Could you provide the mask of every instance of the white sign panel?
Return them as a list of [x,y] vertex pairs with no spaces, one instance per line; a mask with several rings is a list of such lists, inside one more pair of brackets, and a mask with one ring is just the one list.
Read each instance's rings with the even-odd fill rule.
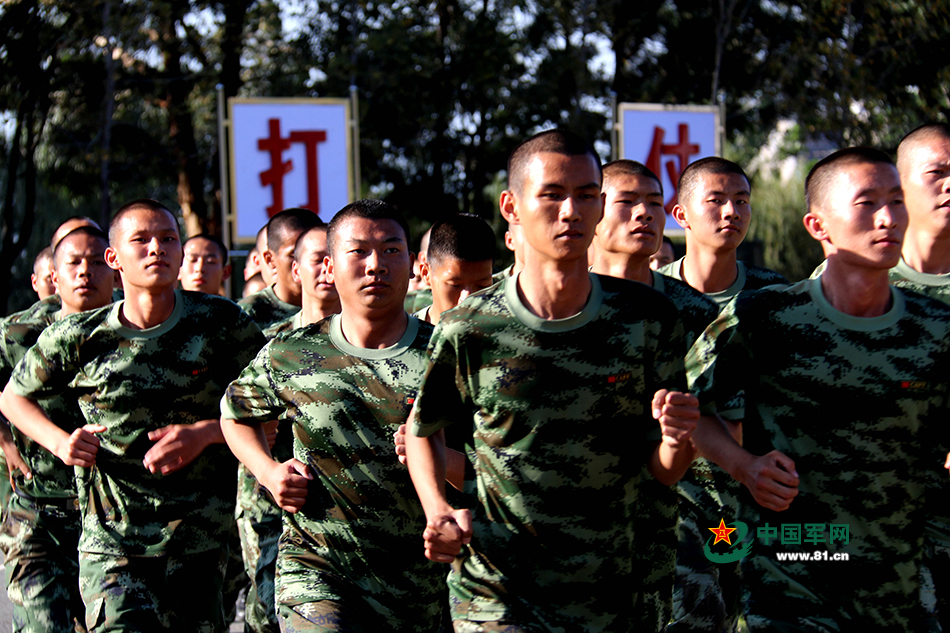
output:
[[670,106],[658,104],[635,104],[625,103],[618,106],[618,117],[621,128],[619,138],[619,157],[643,163],[661,179],[666,203],[666,231],[678,231],[682,230],[672,217],[671,210],[676,201],[676,188],[680,175],[688,164],[704,157],[720,155],[719,108],[714,106]]
[[342,99],[229,99],[232,196],[235,241],[253,241],[258,231],[277,212],[289,207],[305,207],[317,212],[324,221],[329,221],[336,212],[351,201],[352,168],[349,101]]

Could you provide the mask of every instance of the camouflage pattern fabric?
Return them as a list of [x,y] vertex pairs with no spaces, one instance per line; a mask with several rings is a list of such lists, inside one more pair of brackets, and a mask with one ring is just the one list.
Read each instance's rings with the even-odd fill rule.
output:
[[[924,614],[920,602],[920,567],[928,497],[926,472],[940,469],[946,454],[947,377],[950,370],[950,308],[913,292],[892,290],[893,308],[880,318],[855,318],[836,311],[824,297],[819,280],[805,280],[787,288],[744,293],[731,303],[691,350],[686,364],[704,414],[722,413],[743,421],[745,447],[756,456],[777,449],[793,459],[800,479],[799,493],[788,510],[777,514],[758,507],[744,489],[739,514],[756,536],[752,554],[740,561],[749,596],[747,620],[750,630],[925,631]],[[849,554],[848,561],[779,561],[776,553],[816,554]],[[800,525],[799,539],[762,538],[757,529],[786,525]],[[848,525],[848,538],[832,541],[831,525]],[[950,491],[945,480],[937,498],[942,502]],[[809,539],[807,524],[814,526]]]
[[[282,529],[282,511],[270,495],[241,463],[239,467],[238,523],[246,575],[250,582],[245,604],[245,629],[258,633],[275,633],[280,629],[275,606],[275,592],[274,585],[278,542]],[[271,340],[281,333],[303,327],[302,310],[292,316],[269,326],[263,332],[266,339]],[[272,454],[277,461],[282,462],[293,457],[292,435],[285,431],[272,449]]]
[[300,311],[301,307],[283,301],[277,296],[273,285],[241,299],[238,304],[262,330],[276,323],[292,316]]
[[[585,309],[573,317],[549,322],[535,316],[519,301],[516,277],[471,297],[443,316],[430,345],[431,359],[419,397],[412,433],[424,436],[456,421],[468,429],[466,453],[474,463],[478,499],[473,501],[474,537],[453,565],[449,581],[454,620],[511,621],[551,631],[657,630],[655,609],[641,610],[640,593],[653,574],[638,557],[637,539],[655,536],[636,534],[634,517],[646,489],[647,462],[661,434],[649,407],[658,388],[684,389],[684,335],[676,308],[660,294],[642,284],[591,273],[592,290]],[[603,587],[623,587],[623,591],[603,591]],[[666,574],[672,574],[670,557]]]
[[[736,630],[739,607],[737,588],[739,584],[737,563],[712,563],[701,553],[708,534],[706,528],[718,525],[721,517],[730,522],[736,519],[740,485],[722,469],[700,456],[676,486],[681,496],[677,532],[679,545],[675,584],[673,594],[673,619],[669,629],[671,633],[694,631],[708,633],[732,632]],[[782,275],[768,269],[746,264],[739,261],[736,281],[725,291],[703,295],[717,305],[717,313],[738,293],[772,285],[789,283]],[[682,258],[660,269],[664,275],[669,275],[682,283]],[[697,337],[715,319],[715,315],[697,332]]]
[[[789,284],[788,280],[780,274],[769,269],[748,264],[738,260],[737,265],[737,278],[730,287],[723,291],[711,293],[705,293],[706,297],[716,302],[721,308],[740,292],[757,289],[777,284]],[[682,276],[682,265],[685,258],[681,258],[659,269],[660,274],[685,282]]]
[[418,290],[408,292],[404,301],[404,309],[407,313],[412,314],[427,306],[432,304],[432,292],[430,288],[422,288]]
[[5,539],[11,542],[5,564],[8,596],[12,606],[13,631],[27,633],[47,633],[53,631],[85,631],[83,604],[79,589],[79,564],[76,551],[82,526],[76,500],[62,500],[57,504],[41,504],[16,494],[10,501],[2,527]]
[[[936,620],[942,614],[941,625],[944,631],[950,631],[950,518],[945,511],[940,513],[941,504],[935,504],[931,509],[933,515],[928,520],[925,536],[926,542],[922,583],[922,601]],[[950,305],[950,274],[930,274],[917,271],[901,259],[897,265],[889,271],[889,280],[892,285],[919,293]],[[947,474],[943,471],[930,473],[938,487]],[[825,270],[827,262],[823,261],[816,268],[809,278],[816,278]],[[938,593],[938,585],[943,589]]]
[[[247,629],[256,633],[265,633],[276,631],[277,623],[272,597],[274,589],[267,587],[273,583],[273,557],[277,554],[273,551],[280,531],[280,515],[266,491],[261,490],[255,478],[240,464],[238,474],[239,485],[236,518],[242,546],[245,572],[250,581],[246,602],[245,620]],[[280,300],[272,285],[237,302],[263,330],[271,329],[269,339],[292,324],[290,319],[300,313],[300,307]],[[262,556],[261,547],[265,548],[263,568],[259,564]],[[265,534],[263,545],[260,534]],[[262,586],[259,590],[258,578]]]
[[[32,478],[26,480],[19,471],[15,476],[19,491],[31,498],[38,500],[68,498],[75,499],[77,495],[74,468],[66,465],[57,457],[13,427],[12,432],[20,454],[32,472]],[[12,375],[14,368],[38,339],[41,334],[50,324],[58,319],[61,313],[57,311],[47,315],[41,320],[21,320],[0,325],[0,382],[5,385]],[[76,403],[77,394],[65,394],[40,400],[39,404],[54,423],[69,432],[85,423],[83,415]]]
[[22,320],[28,321],[45,320],[49,318],[52,314],[61,310],[62,306],[61,298],[57,293],[44,299],[38,301],[25,310],[9,315],[3,319],[6,323],[15,322]]
[[511,276],[514,268],[514,263],[506,268],[493,274],[492,279],[492,283],[493,285],[497,283],[506,279]]
[[686,283],[652,270],[653,288],[668,298],[678,310],[683,324],[686,340],[687,350],[692,345],[710,323],[718,316],[719,308],[717,304],[702,293],[694,289]]
[[284,514],[284,529],[279,544],[276,584],[277,606],[307,611],[302,605],[323,601],[338,602],[387,624],[375,630],[433,631],[438,624],[444,569],[421,556],[419,533],[424,517],[406,468],[398,463],[391,435],[407,418],[425,367],[425,348],[433,327],[410,317],[406,333],[395,346],[378,350],[353,347],[343,336],[338,315],[312,325],[280,334],[229,387],[220,408],[224,418],[260,422],[277,419],[291,423],[292,430],[279,433],[293,436],[293,456],[309,466],[314,476],[304,508],[296,514]]
[[146,330],[127,329],[118,319],[122,303],[70,316],[49,326],[16,368],[10,384],[16,394],[40,401],[70,389],[79,391],[78,403],[87,422],[107,426],[101,434],[95,468],[76,468],[83,522],[80,551],[121,556],[148,556],[193,554],[221,547],[227,540],[228,526],[235,508],[234,461],[225,445],[212,445],[186,467],[169,476],[149,473],[142,465],[143,456],[152,445],[147,432],[173,424],[187,424],[218,417],[217,402],[225,388],[264,343],[258,328],[236,305],[224,298],[177,290],[175,308],[166,322]]
[[217,548],[206,552],[181,556],[123,557],[79,552],[80,588],[86,608],[85,623],[89,633],[133,632],[206,633],[222,633],[229,628],[225,625],[222,598],[222,583],[227,555],[226,549]]
[[[927,604],[932,605],[943,631],[950,631],[950,517],[944,503],[936,503],[931,506],[932,515],[928,520],[925,535],[926,544],[924,561],[926,572],[922,600]],[[946,304],[950,304],[950,274],[930,274],[918,272],[901,259],[897,265],[889,271],[889,280],[894,286],[914,291]],[[929,473],[933,479],[932,485],[938,490],[947,476],[945,469],[938,469]]]
[[[74,471],[51,453],[13,427],[13,436],[22,457],[31,469],[32,477],[26,480],[19,471],[15,477],[16,487],[1,528],[2,540],[9,548],[6,554],[7,592],[13,607],[13,617],[18,631],[62,631],[74,629],[74,618],[80,630],[85,630],[82,600],[79,594],[77,549],[81,527]],[[0,380],[5,385],[15,366],[43,332],[61,313],[55,312],[40,321],[22,320],[0,324]],[[76,402],[75,394],[64,393],[61,397],[46,399],[38,402],[52,421],[65,430],[71,431],[85,422]]]

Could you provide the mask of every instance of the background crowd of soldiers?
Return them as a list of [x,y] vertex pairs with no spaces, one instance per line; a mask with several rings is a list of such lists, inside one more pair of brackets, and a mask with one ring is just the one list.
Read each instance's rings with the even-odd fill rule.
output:
[[[222,241],[205,234],[181,242],[176,215],[156,200],[132,200],[103,229],[87,218],[69,218],[33,267],[38,303],[0,321],[4,469],[0,537],[16,631],[226,631],[240,591],[246,592],[245,631],[759,631],[938,631],[950,625],[950,517],[947,513],[950,389],[950,126],[932,123],[907,134],[893,159],[874,148],[845,148],[818,162],[807,176],[804,226],[827,256],[812,278],[791,283],[776,272],[738,261],[736,253],[752,221],[750,180],[738,164],[712,156],[683,170],[672,215],[685,232],[686,255],[675,261],[665,236],[664,191],[655,173],[631,160],[602,164],[589,142],[565,130],[544,131],[514,148],[500,205],[515,263],[496,273],[493,230],[475,215],[455,215],[436,222],[412,254],[408,225],[396,209],[379,200],[354,201],[325,224],[309,209],[286,209],[263,226],[244,270],[245,296],[236,303],[220,296],[232,268]],[[786,538],[784,526],[804,526],[809,538]]]

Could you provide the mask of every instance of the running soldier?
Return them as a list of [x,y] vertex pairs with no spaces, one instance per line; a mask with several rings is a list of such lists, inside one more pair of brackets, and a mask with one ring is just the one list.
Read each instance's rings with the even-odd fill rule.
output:
[[231,275],[232,267],[228,260],[228,252],[223,242],[217,237],[207,234],[199,234],[187,239],[183,244],[184,260],[179,276],[182,289],[216,295],[221,295],[223,291],[223,284]]
[[[251,583],[247,596],[245,618],[246,625],[257,633],[279,630],[279,624],[275,603],[275,579],[278,542],[282,529],[282,511],[268,491],[249,475],[244,479],[240,499],[242,507],[241,522],[242,549],[245,561],[245,569]],[[301,234],[295,247],[292,273],[295,281],[301,285],[302,309],[294,315],[263,330],[265,338],[271,340],[281,333],[315,323],[341,311],[340,300],[334,284],[327,277],[325,259],[329,256],[326,226],[316,226]],[[278,435],[276,419],[264,426],[274,460],[283,462],[293,457],[293,435],[288,432]]]
[[432,304],[424,307],[416,313],[417,317],[434,325],[438,324],[440,316],[444,311],[456,307],[465,297],[493,285],[492,275],[495,236],[488,224],[476,215],[456,214],[434,224],[430,231],[427,251],[420,268],[424,283],[431,289]]
[[[943,123],[932,123],[918,127],[904,137],[897,148],[897,167],[901,178],[909,220],[900,260],[890,272],[889,278],[893,285],[915,291],[950,305],[950,125]],[[925,594],[930,594],[932,584],[935,597],[923,596],[928,603],[933,602],[943,630],[950,631],[950,527],[950,517],[945,514],[929,520],[925,556],[928,573],[933,577],[924,581]]]
[[674,218],[684,228],[687,248],[685,256],[660,270],[660,272],[685,282],[722,306],[739,292],[775,284],[788,283],[784,277],[771,270],[746,264],[737,260],[737,250],[747,234],[751,219],[751,183],[742,168],[733,162],[717,157],[707,157],[691,163],[680,175],[677,192],[677,202],[672,211]]
[[[718,315],[718,305],[685,283],[651,270],[651,259],[662,242],[665,218],[663,191],[659,179],[645,165],[629,160],[619,160],[604,165],[605,214],[596,228],[590,251],[592,272],[640,282],[665,295],[677,308],[684,325],[687,349]],[[641,591],[644,609],[653,609],[657,615],[652,620],[660,627],[669,622],[673,611],[670,603],[677,552],[677,505],[675,495],[666,487],[647,483],[643,489],[643,499],[637,514],[638,532],[655,534],[654,538],[637,540],[641,556],[649,559],[654,576],[643,578]],[[692,468],[678,485],[692,479]]]
[[[686,282],[722,307],[740,292],[788,282],[774,271],[737,261],[737,250],[747,233],[751,219],[751,183],[741,167],[717,156],[694,161],[682,172],[678,186],[678,202],[673,209],[673,217],[685,229],[687,249],[685,256],[659,271]],[[708,526],[736,516],[739,484],[718,467],[702,457],[696,460],[687,474],[677,485],[681,497],[677,527],[679,545],[671,633],[736,631],[740,604],[738,563],[714,563],[705,556],[703,547],[709,536]]]
[[[19,429],[76,470],[82,527],[79,543],[80,586],[89,631],[224,631],[221,585],[227,553],[227,533],[235,505],[234,464],[223,443],[217,412],[219,395],[265,342],[257,326],[234,304],[226,299],[174,289],[183,257],[176,218],[167,208],[152,200],[138,200],[121,207],[112,220],[106,262],[123,276],[126,298],[120,303],[66,318],[49,326],[16,368],[0,400],[0,407]],[[60,395],[75,389],[86,424],[70,433],[53,423],[36,402]]]
[[[79,591],[78,545],[81,526],[74,471],[55,456],[20,433],[15,431],[9,439],[15,442],[16,456],[23,455],[13,478],[15,493],[10,500],[0,536],[6,545],[7,593],[13,607],[14,631],[35,632],[85,630],[84,608]],[[100,229],[80,226],[59,241],[52,259],[52,276],[58,288],[62,309],[41,320],[15,322],[0,325],[0,382],[6,384],[14,368],[48,325],[71,314],[102,307],[111,303],[115,272],[106,264],[104,255],[109,239]],[[75,404],[75,394],[39,401],[45,412],[59,427],[69,432],[85,423]],[[4,436],[9,434],[9,429],[3,427]]]
[[56,288],[52,278],[52,247],[47,247],[42,249],[35,259],[31,276],[31,286],[40,301],[56,293]]
[[[436,631],[438,624],[443,571],[417,554],[418,524],[423,515],[406,470],[398,464],[390,435],[408,414],[426,364],[425,350],[433,327],[406,314],[402,308],[412,269],[405,221],[387,203],[363,199],[342,209],[329,224],[328,276],[337,288],[342,306],[341,314],[277,336],[229,388],[222,402],[222,425],[230,447],[286,510],[279,548],[276,585],[278,610],[282,631]],[[275,418],[293,423],[294,457],[279,464],[272,458],[262,425]]]
[[[650,574],[635,557],[635,538],[632,519],[643,480],[653,477],[670,486],[684,473],[694,454],[689,437],[698,415],[696,398],[685,393],[683,330],[674,306],[661,295],[643,285],[588,273],[587,250],[603,211],[600,161],[590,144],[571,133],[553,129],[531,138],[516,148],[509,161],[509,189],[502,193],[499,205],[506,220],[523,228],[524,270],[444,314],[430,346],[430,359],[406,443],[409,468],[426,513],[425,552],[431,560],[453,563],[449,581],[455,631],[623,631],[637,629],[638,595],[629,580]],[[445,498],[444,426],[455,421],[465,426],[479,492],[472,511],[454,509]]]
[[267,248],[263,253],[264,268],[270,270],[273,280],[272,285],[239,301],[240,305],[262,329],[291,316],[299,311],[301,304],[301,288],[299,282],[294,281],[292,274],[293,255],[298,237],[307,229],[323,224],[318,215],[307,209],[291,208],[279,212],[270,219],[266,227]]
[[[264,331],[298,313],[302,306],[301,285],[293,276],[294,253],[298,238],[306,230],[323,224],[318,215],[308,209],[290,208],[275,214],[258,235],[258,247],[267,245],[262,254],[262,273],[267,271],[273,281],[272,285],[239,301],[240,305]],[[258,522],[274,510],[272,502],[259,488],[257,481],[241,463],[238,470],[239,491],[236,515],[242,546],[245,567],[251,583],[246,604],[245,620],[247,628],[255,633],[268,633],[278,630],[278,622],[266,579],[262,581],[263,595],[259,594],[256,581],[258,560],[261,556],[258,529],[264,529]]]
[[[908,218],[898,172],[885,153],[865,148],[850,148],[834,153],[814,166],[806,181],[806,230],[823,246],[828,266],[818,278],[743,294],[730,303],[691,351],[686,365],[705,414],[693,438],[699,449],[744,485],[739,518],[757,538],[751,556],[742,559],[743,577],[749,596],[746,618],[751,631],[926,631],[919,581],[926,518],[948,495],[946,482],[936,498],[927,487],[928,473],[939,469],[941,449],[947,447],[945,426],[950,368],[950,308],[936,301],[888,285],[888,270],[898,263]],[[741,421],[743,445],[738,444],[728,428]]]

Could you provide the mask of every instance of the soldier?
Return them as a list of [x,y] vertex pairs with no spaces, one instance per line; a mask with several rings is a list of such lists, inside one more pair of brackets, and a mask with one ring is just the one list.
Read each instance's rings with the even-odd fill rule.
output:
[[49,246],[40,251],[34,260],[33,271],[31,275],[31,287],[37,294],[39,299],[42,300],[56,293],[56,287],[52,280],[52,266],[51,268],[52,250]]
[[669,237],[664,236],[659,249],[650,259],[650,269],[657,270],[671,263],[676,259],[673,242]]
[[[897,148],[897,167],[901,178],[909,220],[900,260],[890,272],[889,278],[893,285],[915,291],[950,305],[950,125],[943,123],[931,123],[920,126],[906,135]],[[950,518],[944,513],[931,518],[928,523],[928,543],[925,552],[928,571],[932,576],[935,598],[925,595],[924,600],[934,601],[942,628],[950,631],[950,522]],[[926,592],[931,593],[930,581],[925,579]]]
[[[174,289],[183,257],[176,218],[167,208],[152,200],[137,200],[120,208],[111,222],[106,262],[123,275],[126,293],[124,301],[64,319],[49,326],[17,367],[0,400],[0,407],[19,429],[77,471],[78,495],[83,525],[79,543],[80,584],[89,631],[135,630],[224,631],[221,588],[228,530],[234,507],[234,464],[224,447],[216,410],[221,392],[264,343],[257,326],[235,305],[226,299]],[[36,402],[71,389],[81,392],[78,401],[87,424],[69,433],[53,423]]]
[[436,223],[430,230],[427,253],[421,266],[421,272],[426,285],[432,290],[432,305],[422,308],[415,315],[422,320],[437,325],[443,312],[456,306],[466,297],[493,284],[492,276],[495,237],[489,225],[476,215],[458,214]]
[[[749,489],[740,505],[740,519],[757,538],[751,555],[742,560],[743,578],[750,596],[746,617],[750,630],[925,631],[919,595],[919,568],[928,506],[943,502],[947,489],[935,500],[926,489],[927,472],[939,468],[941,448],[947,446],[944,425],[950,364],[950,307],[888,285],[888,270],[898,262],[908,217],[898,172],[886,154],[869,148],[849,148],[835,153],[816,164],[807,177],[805,227],[826,253],[827,267],[817,279],[742,294],[727,307],[691,351],[686,364],[705,415],[693,438],[698,448]],[[742,420],[742,446],[728,431]]]
[[221,295],[223,291],[223,284],[230,276],[232,268],[229,262],[227,249],[220,239],[208,234],[199,234],[187,239],[183,244],[184,260],[179,276],[182,289],[212,294]]
[[[15,433],[16,457],[7,456],[11,463],[17,463],[19,472],[14,474],[15,487],[2,528],[2,539],[6,544],[7,592],[13,607],[14,630],[43,632],[73,630],[76,624],[85,631],[84,609],[79,592],[78,545],[81,526],[73,468],[66,465],[49,452],[20,433]],[[111,303],[115,272],[106,264],[104,253],[108,245],[108,237],[99,229],[83,226],[74,230],[60,240],[53,254],[52,271],[62,303],[62,309],[40,320],[7,323],[0,326],[0,382],[6,384],[15,366],[48,325],[71,314],[102,307]],[[69,395],[39,401],[45,412],[59,427],[69,432],[84,424],[81,413],[71,402],[76,402]],[[4,425],[3,434],[10,434]]]
[[[669,486],[685,471],[694,454],[688,437],[698,415],[695,398],[680,391],[684,388],[682,326],[674,307],[661,295],[641,284],[588,273],[587,250],[603,211],[600,161],[589,143],[568,132],[551,129],[523,142],[509,158],[509,188],[501,194],[500,207],[506,220],[523,228],[525,269],[444,314],[430,346],[431,355],[406,444],[410,472],[426,512],[425,555],[434,561],[454,563],[448,580],[456,631],[623,631],[636,629],[636,589],[629,580],[649,573],[635,561],[632,516],[644,478],[654,477]],[[445,499],[444,426],[454,421],[464,425],[479,491],[473,512],[453,509]]]
[[746,236],[751,220],[750,196],[751,186],[749,179],[739,165],[718,157],[707,157],[691,163],[681,174],[678,185],[677,202],[672,211],[674,218],[685,230],[687,251],[684,257],[661,269],[660,272],[685,282],[722,306],[739,292],[779,283],[787,283],[786,279],[774,271],[746,264],[737,260],[737,249]]
[[[722,307],[740,292],[788,281],[776,272],[737,261],[737,249],[746,236],[751,220],[751,183],[739,165],[718,157],[709,157],[694,162],[685,169],[679,178],[677,203],[672,212],[675,219],[685,230],[687,247],[686,256],[661,269],[662,273],[686,282]],[[709,535],[707,527],[736,514],[739,485],[716,465],[701,457],[679,483],[680,502],[676,583],[674,588],[672,633],[702,631],[713,633],[735,630],[738,623],[739,601],[737,563],[713,563],[703,553],[703,546]]]
[[[223,431],[233,451],[285,509],[284,532],[280,541],[276,586],[278,613],[283,631],[434,631],[438,627],[441,569],[417,555],[417,525],[423,516],[407,473],[397,462],[390,435],[408,414],[425,366],[425,350],[433,327],[403,312],[403,303],[411,272],[407,225],[389,204],[363,199],[343,208],[329,225],[328,277],[336,286],[342,306],[341,314],[277,336],[231,386],[222,402]],[[266,421],[277,418],[293,423],[294,457],[281,463],[272,460],[263,428]]]
[[[662,242],[665,217],[662,186],[658,178],[645,165],[629,160],[619,160],[604,165],[605,214],[596,228],[590,252],[593,272],[644,283],[666,296],[677,308],[683,321],[688,348],[718,314],[717,304],[685,283],[651,270],[651,259]],[[647,484],[643,489],[643,500],[638,509],[638,533],[654,533],[654,538],[638,540],[638,548],[642,548],[642,557],[649,557],[654,576],[642,578],[642,601],[645,609],[652,609],[656,614],[652,619],[659,627],[669,622],[672,608],[670,602],[677,553],[685,553],[690,544],[686,542],[677,547],[677,506],[666,487]],[[678,488],[695,478],[692,468],[678,484]]]
[[604,165],[605,214],[596,228],[591,250],[591,272],[639,282],[648,285],[666,296],[678,308],[686,330],[688,347],[718,314],[717,304],[685,283],[661,274],[651,269],[650,262],[662,242],[665,217],[662,186],[658,178],[645,165],[629,160],[619,160]]
[[[279,624],[276,611],[274,585],[275,579],[278,541],[282,528],[282,511],[273,498],[252,476],[245,476],[239,496],[242,545],[246,573],[252,583],[247,594],[245,618],[246,626],[258,633],[278,630]],[[327,244],[327,227],[322,225],[311,228],[301,234],[295,247],[292,273],[295,281],[301,285],[302,308],[296,314],[265,329],[265,338],[271,340],[281,333],[315,323],[340,312],[340,300],[334,284],[327,277],[325,260],[329,255]],[[277,420],[265,425],[270,449],[275,460],[282,462],[293,457],[293,435],[287,432],[277,436]]]
[[[14,313],[5,317],[2,321],[15,321],[21,319],[33,320],[45,318],[61,309],[61,302],[57,293],[41,299],[25,310]],[[102,230],[93,220],[84,216],[71,216],[57,227],[52,235],[50,248],[54,250],[60,239],[73,230],[82,226],[90,226]]]
[[263,254],[264,266],[262,270],[269,270],[273,279],[272,285],[239,301],[242,307],[262,329],[295,314],[301,307],[301,285],[293,280],[292,271],[293,255],[297,240],[301,233],[312,227],[323,224],[318,215],[307,209],[291,208],[279,212],[270,219],[266,227],[267,247]]

